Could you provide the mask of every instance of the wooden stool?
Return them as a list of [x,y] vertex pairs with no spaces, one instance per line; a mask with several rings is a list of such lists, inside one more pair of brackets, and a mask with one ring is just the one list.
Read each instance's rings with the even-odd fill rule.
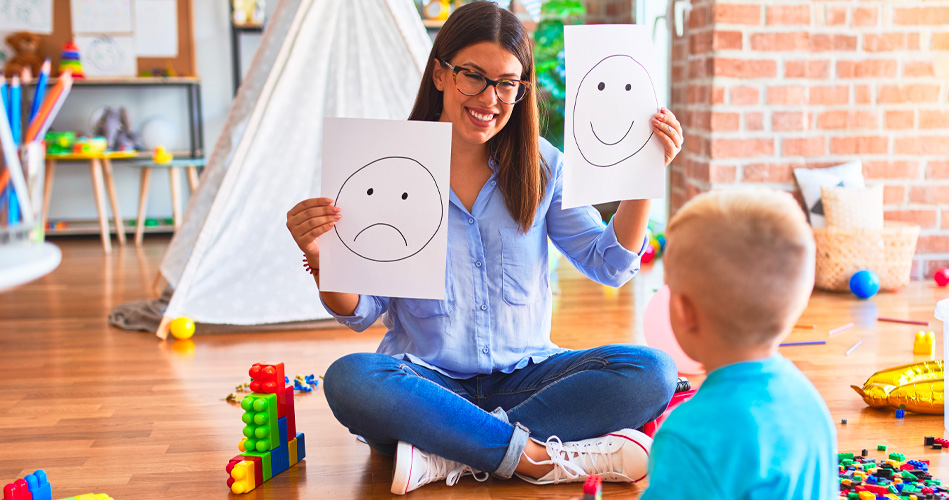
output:
[[143,243],[144,224],[151,170],[155,168],[164,168],[169,169],[169,174],[174,225],[175,230],[180,226],[181,219],[180,194],[180,169],[184,168],[187,174],[190,192],[194,192],[198,184],[197,168],[205,166],[206,160],[202,158],[186,158],[184,159],[176,159],[164,164],[159,164],[152,161],[130,164],[130,166],[141,168],[139,204],[135,238],[135,243],[138,247]]

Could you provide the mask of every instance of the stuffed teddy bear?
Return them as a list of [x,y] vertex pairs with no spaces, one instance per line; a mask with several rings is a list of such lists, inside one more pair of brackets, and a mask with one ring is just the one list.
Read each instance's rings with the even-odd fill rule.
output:
[[116,151],[121,151],[140,150],[144,149],[140,136],[132,130],[127,112],[124,107],[115,108],[111,107],[106,107],[93,130],[93,135],[103,137],[106,139],[108,149]]
[[4,70],[5,76],[10,77],[16,75],[20,75],[24,67],[29,67],[34,77],[39,75],[44,59],[39,53],[40,36],[36,34],[27,32],[16,32],[6,37],[6,42],[15,52],[14,56],[8,60]]

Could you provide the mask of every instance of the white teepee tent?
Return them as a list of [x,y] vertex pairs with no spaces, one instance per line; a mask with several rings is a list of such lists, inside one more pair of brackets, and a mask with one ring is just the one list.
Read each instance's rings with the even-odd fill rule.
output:
[[301,265],[302,257],[285,226],[287,212],[297,201],[319,195],[323,117],[342,117],[407,119],[431,45],[412,0],[283,0],[267,26],[258,51],[230,111],[224,129],[213,150],[199,186],[161,264],[161,273],[174,290],[157,333],[165,339],[170,320],[185,316],[199,323],[234,325],[265,325],[309,321],[330,317],[320,304],[316,286]]

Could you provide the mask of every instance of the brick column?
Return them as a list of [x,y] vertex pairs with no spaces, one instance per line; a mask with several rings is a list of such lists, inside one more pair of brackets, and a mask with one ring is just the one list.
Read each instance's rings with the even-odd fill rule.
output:
[[799,167],[824,167],[855,159],[862,160],[867,183],[885,185],[885,218],[912,222],[922,226],[914,271],[915,277],[930,276],[934,268],[949,263],[949,4],[924,0],[838,1],[819,2],[746,0],[724,1],[694,0],[685,36],[674,39],[672,109],[686,126],[686,149],[672,167],[672,211],[698,192],[743,183],[752,183],[796,192],[792,170]]

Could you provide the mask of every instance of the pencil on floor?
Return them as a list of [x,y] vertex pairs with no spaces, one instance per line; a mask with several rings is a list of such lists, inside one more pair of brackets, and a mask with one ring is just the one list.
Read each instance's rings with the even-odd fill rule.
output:
[[852,328],[854,325],[851,321],[851,323],[846,324],[831,330],[828,332],[828,336],[833,336],[837,334],[841,333]]
[[799,329],[816,329],[816,325],[806,324],[796,324],[795,323],[794,328]]
[[905,324],[924,325],[928,325],[929,323],[928,321],[912,320],[882,317],[878,317],[876,321],[898,323]]
[[862,343],[862,341],[858,341],[846,351],[845,355],[848,356],[858,348]]
[[826,340],[820,340],[818,341],[811,341],[793,342],[783,343],[779,344],[779,347],[792,346],[809,345],[813,345],[826,344]]

